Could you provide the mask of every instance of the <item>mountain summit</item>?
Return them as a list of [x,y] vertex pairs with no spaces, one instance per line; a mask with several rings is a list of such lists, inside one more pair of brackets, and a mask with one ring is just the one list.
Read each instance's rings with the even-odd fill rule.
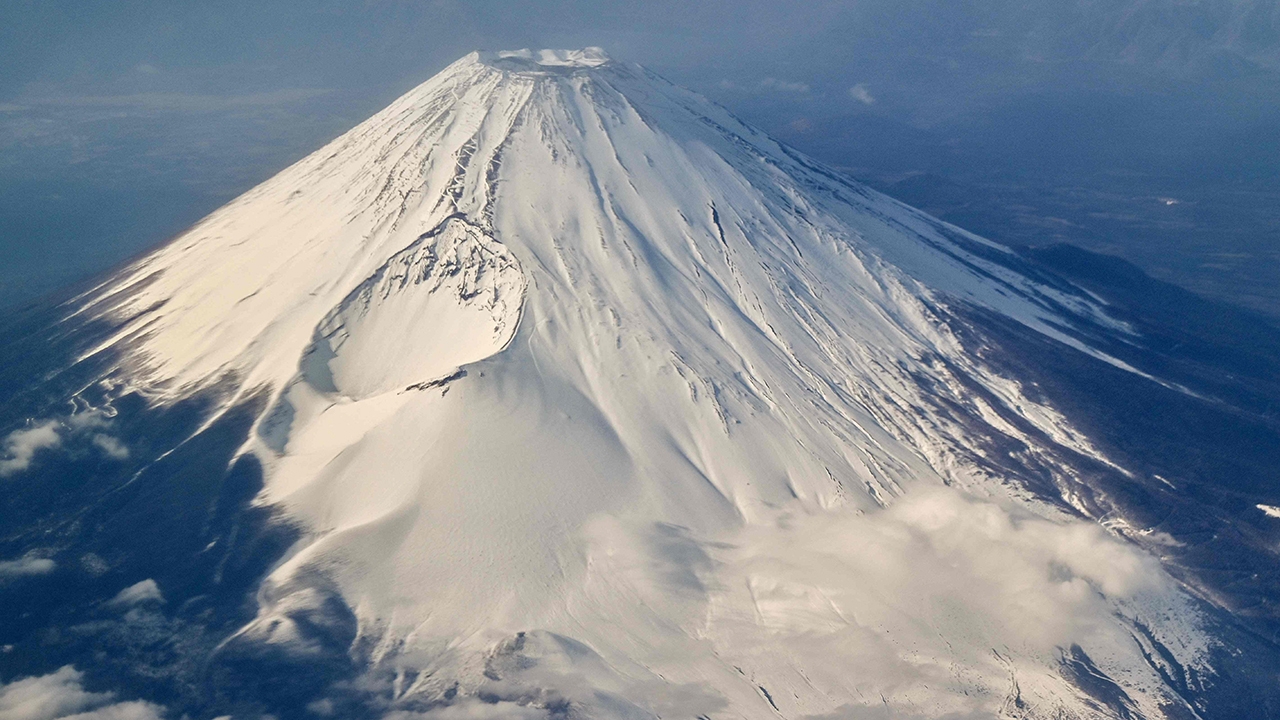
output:
[[[230,471],[258,473],[243,501],[206,500],[207,519],[181,529],[211,579],[153,580],[173,623],[220,592],[200,583],[240,583],[252,607],[200,660],[255,698],[281,691],[245,677],[325,676],[286,706],[205,704],[276,712],[522,717],[1198,717],[1197,691],[1220,671],[1209,606],[1135,543],[1121,516],[1093,523],[1111,508],[1097,478],[1148,482],[1077,424],[993,345],[996,331],[1169,396],[1195,396],[1179,379],[1158,377],[1123,354],[1141,335],[1102,298],[1010,251],[882,196],[780,145],[703,98],[590,49],[471,53],[353,129],[65,305],[64,320],[94,331],[73,362],[98,367],[58,431],[69,445],[88,413],[115,428],[131,417],[188,417],[182,438],[131,445],[93,462],[137,464],[120,497],[137,497],[151,467],[173,467],[163,493],[203,475],[176,460],[198,445]],[[265,564],[251,565],[243,538],[264,527],[288,528],[290,537]]]

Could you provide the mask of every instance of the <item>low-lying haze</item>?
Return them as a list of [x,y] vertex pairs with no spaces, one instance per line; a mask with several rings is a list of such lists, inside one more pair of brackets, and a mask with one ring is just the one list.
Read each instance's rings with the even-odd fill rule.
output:
[[477,48],[605,46],[614,57],[635,61],[702,93],[814,156],[954,221],[1010,243],[1072,242],[1128,257],[1161,278],[1268,312],[1280,314],[1280,265],[1275,254],[1280,82],[1280,13],[1274,3],[1247,0],[1060,2],[1002,0],[994,3],[864,0],[795,4],[756,0],[742,3],[600,2],[513,3],[397,0],[207,4],[137,0],[124,3],[7,3],[0,17],[0,246],[10,260],[0,278],[0,303],[13,305],[105,268],[163,240],[323,143],[466,52]]

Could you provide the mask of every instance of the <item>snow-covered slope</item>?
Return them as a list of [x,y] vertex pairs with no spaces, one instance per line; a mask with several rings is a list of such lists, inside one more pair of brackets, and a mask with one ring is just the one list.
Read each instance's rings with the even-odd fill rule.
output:
[[81,315],[123,323],[102,348],[120,352],[119,380],[164,404],[216,388],[228,408],[259,392],[271,397],[244,452],[261,458],[268,478],[258,502],[283,509],[306,534],[261,588],[259,617],[230,643],[264,644],[303,657],[332,651],[335,599],[355,614],[356,639],[338,650],[366,663],[369,680],[388,679],[393,710],[450,706],[511,716],[569,711],[591,717],[709,716],[1050,717],[1136,714],[1157,719],[1184,707],[1166,668],[1201,668],[1207,644],[1192,604],[1149,556],[1028,492],[1032,477],[1062,488],[1070,504],[1074,462],[1111,463],[1059,414],[964,351],[956,307],[981,308],[1126,368],[1089,347],[1080,320],[1126,334],[1088,294],[1019,272],[1013,254],[837,176],[775,143],[717,107],[642,70],[590,50],[472,54],[81,298]]

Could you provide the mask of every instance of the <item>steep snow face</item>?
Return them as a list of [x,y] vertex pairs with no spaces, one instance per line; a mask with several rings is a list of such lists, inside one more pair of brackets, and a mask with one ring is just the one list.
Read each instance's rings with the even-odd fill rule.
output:
[[[394,677],[395,703],[463,703],[483,694],[531,712],[564,701],[589,716],[812,715],[886,706],[890,715],[1132,713],[1153,717],[1182,701],[1154,667],[1168,657],[1195,668],[1205,645],[1189,602],[1149,557],[1028,497],[1022,477],[1071,478],[1073,458],[1108,463],[1063,417],[962,351],[953,305],[980,306],[1097,356],[1070,328],[1081,317],[1125,333],[1087,295],[1020,274],[1010,252],[856,185],[785,149],[705,100],[593,50],[472,54],[85,296],[82,312],[126,321],[107,346],[123,351],[120,375],[164,404],[229,381],[228,407],[253,392],[272,398],[248,447],[268,469],[261,501],[286,509],[309,533],[261,589],[262,614],[236,641],[269,643],[299,654],[322,652],[314,634],[335,594],[355,612],[359,635],[348,651]],[[1103,701],[1063,668],[1082,668],[1115,682]]]
[[302,364],[306,381],[316,387],[354,400],[405,388],[425,378],[443,378],[461,366],[490,357],[509,341],[517,325],[524,282],[513,258],[504,247],[460,217],[452,217],[392,257],[336,307],[317,327],[318,338]]

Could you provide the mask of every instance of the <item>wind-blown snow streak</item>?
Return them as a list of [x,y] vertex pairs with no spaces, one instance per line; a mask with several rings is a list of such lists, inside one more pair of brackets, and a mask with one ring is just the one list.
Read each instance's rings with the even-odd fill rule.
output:
[[1060,669],[1083,662],[1121,684],[1128,711],[1159,718],[1161,704],[1182,704],[1153,666],[1170,652],[1191,668],[1205,649],[1190,605],[1151,559],[1025,495],[1018,469],[1069,480],[1072,457],[1108,462],[1060,416],[966,354],[954,333],[955,304],[981,305],[1098,357],[1070,328],[1082,317],[1126,333],[1088,295],[1017,273],[1010,252],[847,181],[780,146],[705,100],[595,51],[472,54],[84,297],[82,312],[126,321],[105,346],[125,350],[121,374],[163,404],[230,379],[242,396],[266,388],[274,398],[250,447],[269,469],[261,502],[281,505],[311,531],[262,588],[262,614],[239,638],[307,650],[306,627],[336,591],[359,618],[356,652],[395,678],[396,702],[449,703],[480,692],[534,709],[565,700],[586,714],[795,716],[888,705],[894,717],[1017,711],[1028,717],[1109,712]]

